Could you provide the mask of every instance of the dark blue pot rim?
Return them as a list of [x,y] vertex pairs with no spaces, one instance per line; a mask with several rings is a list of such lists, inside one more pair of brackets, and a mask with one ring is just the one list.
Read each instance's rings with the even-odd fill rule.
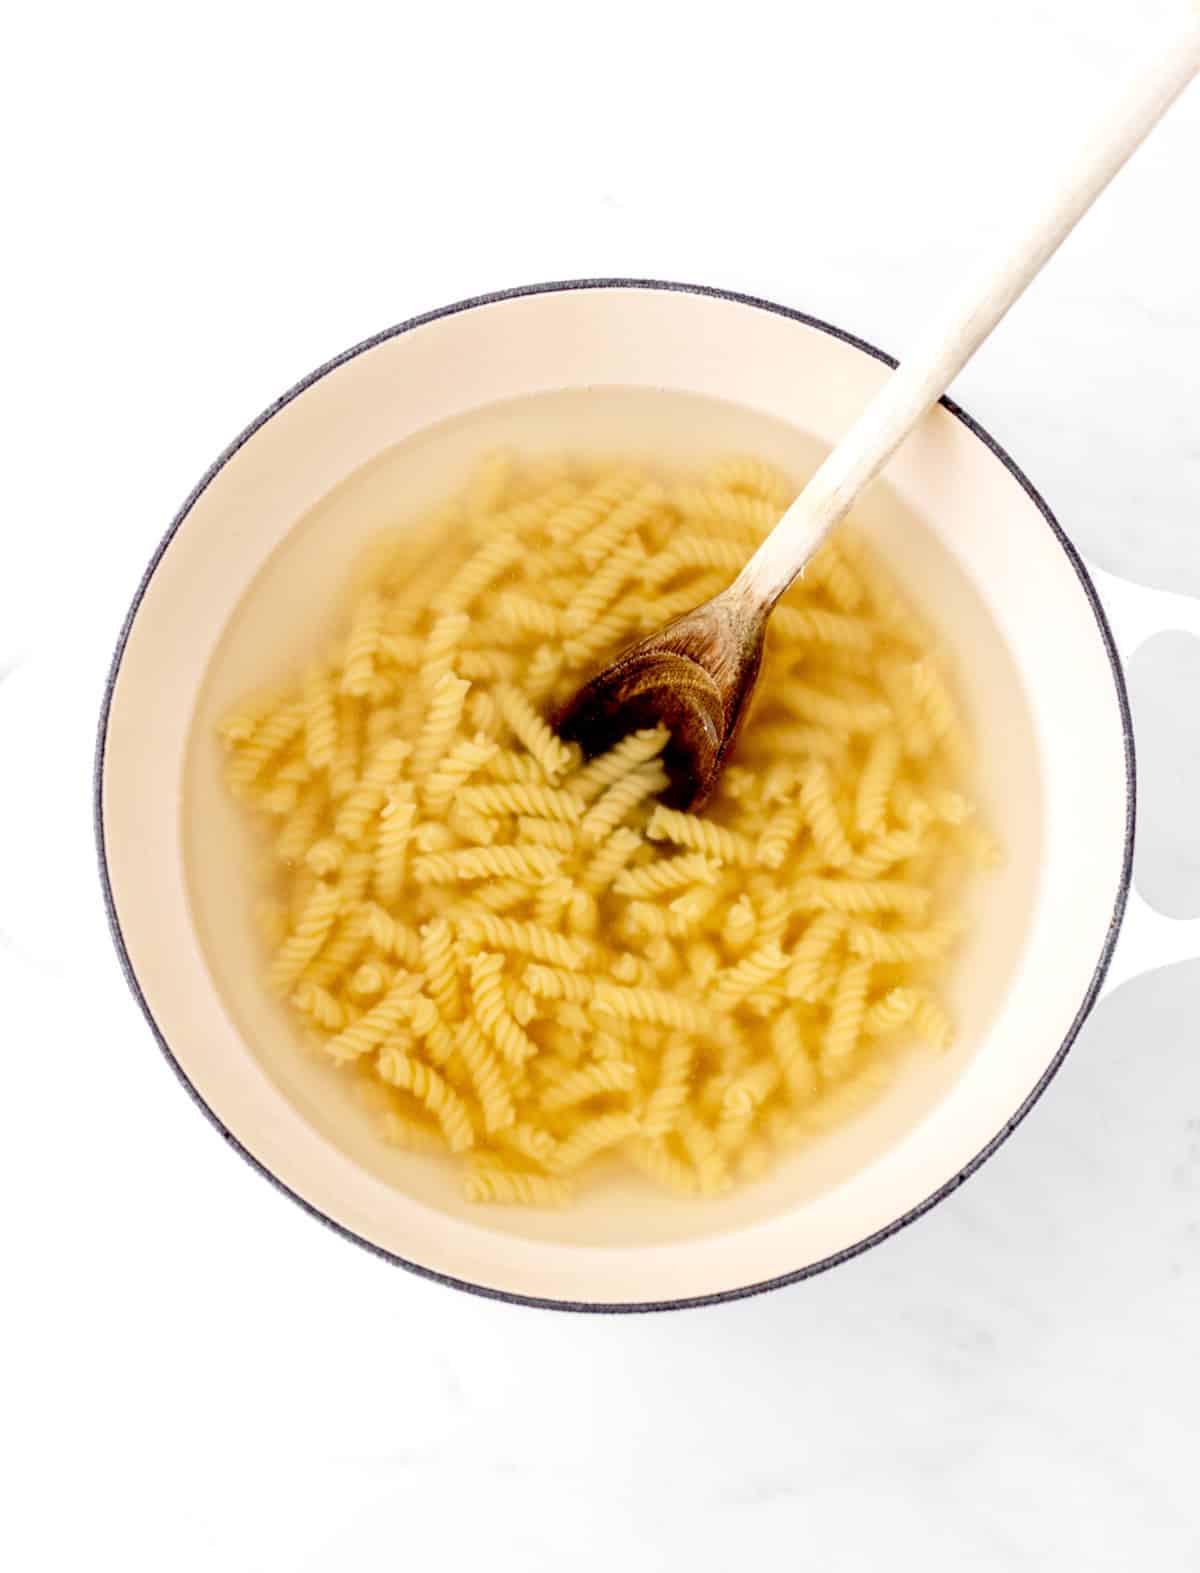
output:
[[142,991],[129,956],[111,888],[104,831],[103,775],[109,713],[128,638],[147,588],[163,556],[194,505],[221,469],[267,421],[321,378],[367,350],[422,325],[481,306],[525,296],[566,291],[617,288],[675,292],[717,298],[783,317],[827,334],[894,368],[896,360],[866,341],[803,312],[731,290],[655,279],[602,278],[555,281],[516,287],[462,300],[397,324],[339,354],[294,385],[263,412],[221,453],[182,504],[147,566],[122,625],[107,678],[99,721],[93,779],[93,813],[101,884],[109,927],[124,976],[161,1050],[183,1086],[231,1148],[280,1191],[329,1228],[386,1261],[437,1282],[490,1299],[541,1308],[592,1313],[628,1313],[684,1309],[738,1300],[801,1281],[857,1256],[895,1235],[960,1187],[1005,1142],[1050,1084],[1096,1001],[1116,943],[1130,887],[1136,818],[1136,773],[1133,729],[1122,667],[1098,594],[1076,549],[1042,497],[1010,455],[954,401],[944,396],[940,404],[972,433],[1012,475],[1036,507],[1067,558],[1092,609],[1110,667],[1124,737],[1127,811],[1121,876],[1106,937],[1090,981],[1072,1023],[1034,1089],[989,1142],[958,1173],[892,1223],[848,1247],[821,1260],[771,1278],[705,1295],[645,1302],[595,1303],[518,1294],[456,1278],[400,1257],[338,1223],[286,1185],[243,1145],[199,1094],[173,1054]]

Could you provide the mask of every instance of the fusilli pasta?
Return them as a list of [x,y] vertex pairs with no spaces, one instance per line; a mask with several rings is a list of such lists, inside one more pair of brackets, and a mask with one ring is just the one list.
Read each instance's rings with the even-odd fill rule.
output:
[[961,790],[970,748],[933,638],[863,543],[844,532],[824,548],[773,615],[754,712],[705,814],[662,807],[664,728],[635,732],[590,761],[555,736],[544,718],[624,642],[721,589],[786,506],[792,487],[761,460],[739,456],[713,464],[700,482],[664,485],[633,467],[597,475],[561,460],[524,465],[492,454],[462,497],[430,520],[418,555],[398,531],[366,553],[342,639],[308,666],[293,690],[250,698],[220,724],[231,789],[263,819],[278,880],[262,927],[273,948],[268,978],[395,1147],[458,1160],[472,1201],[562,1206],[594,1160],[619,1158],[674,1196],[713,1196],[765,1172],[778,1154],[853,1111],[882,1084],[896,1035],[944,1050],[953,1028],[935,987],[963,925],[946,903],[967,868],[994,864],[999,851]]

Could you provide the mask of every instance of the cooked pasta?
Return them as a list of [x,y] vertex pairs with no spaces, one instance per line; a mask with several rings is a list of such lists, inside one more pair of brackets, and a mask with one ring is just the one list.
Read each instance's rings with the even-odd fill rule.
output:
[[896,1035],[945,1050],[954,1028],[936,989],[963,926],[951,899],[966,869],[993,865],[999,852],[962,791],[970,747],[935,640],[864,544],[844,532],[822,551],[773,616],[753,711],[709,808],[702,816],[663,807],[665,730],[640,730],[591,761],[556,736],[545,718],[622,645],[721,589],[786,506],[793,488],[761,460],[735,457],[678,484],[627,468],[600,473],[562,461],[520,464],[502,455],[487,460],[460,500],[428,520],[418,555],[396,535],[366,553],[341,641],[307,667],[292,690],[250,698],[220,725],[231,789],[263,817],[278,878],[260,925],[272,948],[267,977],[312,1042],[347,1075],[383,1139],[408,1152],[458,1161],[470,1201],[562,1206],[594,1167],[621,1162],[674,1196],[712,1196],[760,1176],[788,1149],[853,1112],[883,1084]]

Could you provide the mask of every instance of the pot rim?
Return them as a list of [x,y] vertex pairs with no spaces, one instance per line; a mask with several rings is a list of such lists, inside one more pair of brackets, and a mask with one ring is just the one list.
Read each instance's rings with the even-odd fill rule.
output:
[[714,286],[645,278],[604,277],[549,281],[513,287],[466,298],[407,319],[373,335],[329,359],[278,397],[223,450],[184,500],[146,567],[122,624],[106,679],[98,725],[93,774],[93,817],[100,881],[108,926],[125,979],[159,1047],[184,1088],[227,1143],[264,1178],[318,1221],[381,1259],[432,1280],[481,1297],[544,1309],[609,1314],[688,1309],[746,1298],[810,1278],[863,1253],[898,1233],[956,1190],[1008,1139],[1052,1081],[1097,999],[1117,941],[1131,884],[1136,818],[1135,746],[1124,672],[1101,602],[1081,557],[1041,495],[1009,453],[955,401],[944,395],[939,402],[1007,469],[1037,509],[1066,556],[1091,607],[1110,667],[1123,734],[1126,783],[1126,818],[1121,872],[1113,909],[1099,957],[1071,1025],[1029,1095],[978,1153],[935,1191],[886,1226],[819,1261],[751,1283],[696,1296],[654,1301],[587,1302],[517,1293],[455,1277],[402,1257],[344,1226],[282,1181],[231,1132],[189,1079],[162,1032],[142,990],[126,946],[110,880],[104,823],[104,770],[109,716],[125,650],[138,611],[161,559],[199,498],[227,463],[272,417],[329,373],[376,346],[430,322],[480,307],[532,295],[600,289],[634,289],[706,296],[778,315],[822,332],[895,369],[897,360],[871,343],[810,314],[751,295]]

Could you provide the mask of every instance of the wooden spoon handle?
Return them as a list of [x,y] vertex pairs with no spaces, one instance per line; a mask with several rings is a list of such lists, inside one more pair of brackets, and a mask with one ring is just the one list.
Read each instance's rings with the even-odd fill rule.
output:
[[1200,68],[1200,7],[1195,5],[1144,64],[1073,163],[1057,181],[1027,226],[995,254],[985,259],[844,436],[745,567],[730,592],[769,609],[788,588],[830,531],[948,385]]

